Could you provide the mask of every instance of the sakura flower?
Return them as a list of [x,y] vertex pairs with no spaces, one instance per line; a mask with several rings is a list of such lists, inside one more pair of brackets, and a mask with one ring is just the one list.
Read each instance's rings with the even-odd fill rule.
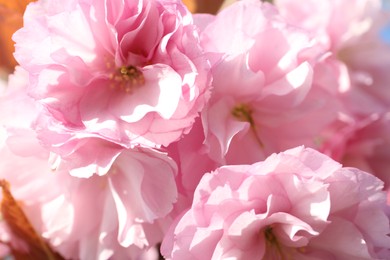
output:
[[332,123],[333,133],[331,129],[327,129],[325,136],[319,138],[324,145],[320,145],[320,150],[330,155],[335,159],[341,161],[347,165],[357,167],[372,173],[383,180],[387,190],[388,186],[388,178],[386,173],[388,157],[387,147],[388,139],[387,121],[390,104],[390,77],[386,69],[390,63],[390,45],[382,39],[381,32],[385,27],[390,19],[389,12],[380,8],[385,3],[378,0],[349,1],[349,2],[335,0],[317,1],[306,1],[304,6],[296,1],[284,0],[277,0],[275,3],[282,15],[292,23],[308,30],[318,38],[322,40],[323,45],[331,51],[331,55],[322,61],[315,68],[314,76],[316,84],[331,91],[334,97],[343,104],[338,114],[338,122]]
[[[0,150],[0,155],[8,162],[2,164],[0,170],[0,178],[9,180],[14,196],[23,203],[23,209],[39,234],[49,242],[52,248],[68,259],[111,259],[136,258],[161,241],[164,233],[171,222],[170,218],[164,218],[171,211],[176,200],[176,189],[174,180],[175,166],[173,162],[163,154],[149,150],[144,151],[140,150],[125,151],[116,160],[108,174],[84,179],[70,176],[67,172],[53,171],[48,162],[48,157],[38,156],[43,147],[35,146],[29,146],[29,152],[38,154],[22,157],[16,155],[6,147]],[[6,233],[2,233],[0,237],[4,237]]]
[[[372,107],[377,107],[381,106],[384,108],[378,108],[377,112],[385,113],[388,109],[390,105],[390,93],[389,89],[390,83],[390,77],[386,69],[390,64],[390,44],[383,41],[380,37],[380,31],[384,26],[384,22],[377,19],[370,30],[362,36],[358,43],[347,46],[339,51],[340,60],[345,63],[349,70],[352,83],[351,91],[347,91],[345,95],[347,95],[354,91],[368,99],[375,100],[370,103],[377,103]],[[361,114],[365,115],[367,110],[363,110],[368,106],[358,109],[361,102],[352,99],[350,97],[349,103],[354,104],[353,102],[355,101],[355,109],[361,116]],[[378,11],[377,16],[388,21],[390,20],[390,14],[383,15],[382,13]],[[367,111],[371,111],[374,109],[370,109]],[[371,101],[366,101],[367,103]]]
[[299,147],[277,154],[273,154],[264,161],[249,165],[224,166],[203,176],[195,192],[192,206],[178,218],[163,241],[162,254],[169,259],[292,259],[388,259],[390,254],[389,220],[385,213],[386,205],[386,194],[382,191],[383,183],[372,175],[354,168],[345,168],[325,155],[309,148]]
[[[164,153],[150,148],[127,148],[105,141],[111,146],[116,145],[119,152],[111,162],[104,176],[95,175],[84,178],[73,177],[65,169],[48,162],[55,160],[57,155],[51,154],[41,146],[35,132],[31,127],[37,116],[44,108],[27,95],[26,90],[28,79],[24,70],[17,68],[15,75],[11,77],[7,93],[0,100],[0,118],[2,138],[1,140],[0,155],[4,160],[0,165],[0,179],[6,179],[10,184],[11,190],[17,200],[21,202],[24,211],[36,230],[55,250],[68,259],[111,259],[137,258],[161,241],[164,232],[171,223],[171,218],[166,216],[170,213],[177,198],[177,191],[175,180],[177,169],[175,162]],[[0,238],[7,237],[6,229],[1,229]]]
[[164,154],[148,149],[126,150],[116,159],[109,172],[103,176],[95,175],[87,179],[77,178],[69,176],[70,180],[66,182],[63,188],[65,200],[61,199],[56,202],[59,212],[63,213],[65,217],[54,216],[50,211],[50,203],[43,209],[44,217],[49,220],[43,233],[45,237],[50,238],[54,246],[69,258],[92,259],[135,259],[150,248],[161,242],[165,231],[172,221],[168,215],[172,209],[177,197],[177,193],[175,181],[176,167],[173,161]]
[[[136,258],[161,241],[164,233],[171,222],[170,218],[164,218],[171,211],[176,198],[176,189],[174,180],[175,166],[173,162],[163,154],[149,150],[135,150],[123,152],[115,162],[107,175],[82,179],[70,176],[67,172],[53,172],[48,163],[48,157],[33,156],[21,157],[4,148],[0,152],[7,161],[0,169],[0,177],[8,180],[17,199],[23,202],[23,209],[36,228],[45,239],[50,242],[51,247],[67,258],[94,259],[113,259]],[[38,154],[41,148],[29,146],[29,150]]]
[[389,190],[390,184],[390,164],[389,160],[390,156],[390,112],[381,116],[374,115],[372,118],[355,130],[347,141],[344,152],[339,160],[343,162],[346,165],[364,170],[373,174],[383,181],[385,185],[385,189]]
[[290,23],[298,25],[314,33],[321,43],[333,50],[338,50],[347,45],[358,40],[360,36],[369,31],[374,19],[381,7],[381,0],[353,0],[351,1],[327,0],[319,2],[311,0],[307,1],[305,5],[291,0],[274,0],[275,4],[282,14]]
[[275,4],[285,18],[292,23],[308,30],[321,42],[323,46],[332,52],[332,57],[335,61],[329,61],[333,63],[341,63],[336,66],[345,67],[343,78],[348,77],[348,85],[332,85],[343,93],[343,102],[348,104],[352,112],[360,116],[367,116],[373,109],[368,105],[360,107],[364,104],[373,104],[377,111],[383,112],[390,105],[390,97],[388,88],[390,79],[384,68],[389,67],[390,57],[389,53],[390,47],[381,37],[381,32],[386,25],[390,18],[389,12],[381,9],[382,2],[378,0],[364,0],[340,1],[336,0],[316,1],[306,1],[304,5],[296,1],[286,0],[276,0]]
[[[15,34],[16,48],[15,56],[22,67],[29,72],[30,79],[29,94],[46,107],[52,117],[58,121],[58,127],[73,131],[81,137],[91,135],[117,143],[127,148],[139,145],[156,147],[165,146],[176,140],[189,131],[195,118],[207,101],[210,79],[208,63],[201,50],[196,29],[193,25],[191,15],[182,3],[178,1],[139,0],[135,1],[100,1],[72,0],[65,3],[59,0],[49,1],[40,0],[29,5],[24,16],[24,27]],[[52,143],[43,137],[42,142]]]
[[289,25],[278,13],[276,8],[269,4],[250,0],[236,2],[219,13],[215,18],[201,17],[197,20],[203,29],[201,36],[202,45],[211,57],[213,69],[213,91],[209,104],[202,112],[202,118],[205,134],[205,143],[211,158],[220,163],[234,164],[251,163],[263,159],[270,154],[303,144],[315,147],[317,134],[334,119],[339,105],[337,100],[333,98],[330,92],[313,84],[313,68],[325,53],[307,33],[299,28]]
[[[36,115],[36,111],[40,108],[39,104],[35,104],[31,98],[26,95],[25,88],[28,83],[27,72],[17,66],[15,73],[9,77],[9,83],[4,93],[0,99],[0,112],[1,116],[0,123],[0,153],[2,160],[0,167],[0,180],[4,183],[9,183],[11,192],[19,201],[23,211],[30,211],[29,220],[35,229],[38,230],[44,225],[39,213],[40,205],[52,200],[62,193],[58,188],[57,177],[49,166],[48,160],[49,152],[39,145],[34,132],[30,126]],[[0,226],[1,226],[0,237],[1,243],[5,243],[9,245],[13,252],[28,253],[31,245],[27,244],[19,234],[15,234],[4,221],[5,217],[2,216]],[[9,215],[16,214],[12,211]]]

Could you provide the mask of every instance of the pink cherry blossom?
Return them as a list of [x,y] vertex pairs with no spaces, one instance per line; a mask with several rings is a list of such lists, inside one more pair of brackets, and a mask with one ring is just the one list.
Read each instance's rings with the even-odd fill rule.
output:
[[[5,147],[1,149],[0,154],[7,162],[2,164],[0,170],[0,177],[10,182],[13,194],[19,201],[23,202],[23,209],[36,229],[50,244],[52,248],[68,259],[111,259],[136,258],[161,241],[164,233],[171,222],[171,218],[164,218],[171,210],[176,199],[176,192],[174,180],[175,165],[161,154],[150,151],[137,151],[125,152],[119,156],[109,173],[103,177],[97,176],[86,179],[82,179],[70,176],[67,172],[53,171],[47,162],[48,158],[33,156],[22,157],[16,155]],[[9,237],[16,248],[23,250],[14,238],[2,229],[0,235],[2,239]],[[29,150],[38,154],[42,148],[29,146]]]
[[209,150],[210,157],[220,163],[234,164],[251,163],[263,159],[270,154],[303,144],[317,148],[316,139],[322,129],[335,119],[339,105],[337,99],[333,99],[332,93],[325,89],[315,85],[313,79],[313,69],[317,62],[326,54],[304,30],[286,23],[273,6],[259,1],[239,1],[223,10],[214,18],[202,16],[197,19],[203,29],[201,36],[202,45],[209,53],[213,66],[213,91],[209,104],[202,112],[202,118],[205,134],[205,145]]
[[173,204],[176,200],[177,194],[175,181],[176,165],[164,154],[148,149],[126,150],[117,158],[107,174],[103,176],[93,176],[87,179],[82,179],[69,176],[70,180],[63,187],[66,200],[57,202],[58,210],[64,214],[63,218],[53,214],[48,209],[44,211],[50,220],[43,235],[52,240],[54,245],[65,255],[73,253],[67,257],[85,259],[134,259],[162,240],[164,232],[172,221],[169,217],[165,218],[173,208]]
[[358,128],[354,130],[348,139],[345,145],[345,150],[342,156],[339,160],[343,162],[343,164],[361,169],[362,170],[372,173],[383,181],[385,185],[385,189],[389,190],[390,184],[390,163],[389,159],[390,153],[390,112],[381,116],[373,115],[371,120],[366,120],[365,124],[361,124]]
[[372,175],[354,168],[345,168],[325,155],[309,148],[299,147],[277,154],[273,154],[264,161],[249,165],[224,166],[203,176],[195,192],[192,206],[178,218],[163,241],[162,254],[169,259],[223,259],[227,258],[244,259],[386,259],[390,256],[389,219],[385,212],[386,207],[386,194],[382,191],[383,183]]
[[[58,127],[74,133],[81,138],[89,135],[112,141],[128,148],[138,145],[157,147],[161,145],[166,146],[189,131],[195,118],[207,101],[210,81],[209,66],[199,45],[199,39],[196,28],[192,25],[192,16],[180,1],[139,0],[135,1],[101,1],[95,0],[45,1],[41,0],[29,5],[24,16],[24,27],[15,34],[16,48],[15,56],[22,67],[29,72],[30,79],[29,94],[46,107],[52,117],[58,121]],[[42,141],[49,144],[53,141],[42,137]]]
[[[17,67],[15,73],[9,77],[8,87],[0,98],[0,134],[1,138],[0,143],[0,155],[2,159],[0,166],[0,180],[6,180],[10,185],[10,189],[13,195],[17,200],[22,201],[21,205],[35,229],[39,232],[45,223],[37,212],[40,212],[40,206],[45,203],[54,199],[61,194],[61,190],[57,181],[57,176],[52,170],[48,162],[49,152],[39,145],[34,132],[30,127],[35,117],[41,106],[33,101],[26,93],[25,89],[28,83],[28,73],[21,68]],[[26,243],[12,233],[2,218],[1,225],[0,240],[9,244],[14,249],[23,252],[28,252],[29,247]]]
[[327,0],[319,2],[314,0],[306,1],[304,5],[298,2],[291,0],[274,0],[275,4],[280,12],[290,23],[298,25],[314,33],[321,43],[333,50],[338,50],[352,42],[357,42],[361,35],[367,32],[370,28],[381,7],[381,0],[353,0],[349,1],[331,0]]
[[292,23],[308,30],[321,42],[323,46],[332,52],[333,63],[339,63],[346,68],[344,72],[348,78],[348,85],[332,85],[342,93],[344,101],[350,106],[354,113],[366,115],[372,111],[371,104],[378,110],[386,110],[390,103],[390,92],[387,88],[390,84],[390,78],[384,69],[390,65],[390,46],[381,39],[380,33],[390,18],[390,13],[381,9],[381,0],[354,0],[350,1],[328,0],[319,2],[312,0],[306,1],[304,5],[296,1],[290,0],[276,0],[275,4],[285,18]]
[[[13,37],[16,43],[15,57],[20,64],[5,87],[0,79],[0,178],[10,183],[10,189],[38,233],[52,248],[66,259],[124,259],[151,260],[159,258],[158,249],[168,259],[346,259],[390,259],[390,111],[390,72],[390,45],[378,36],[390,19],[390,12],[381,8],[381,0],[306,0],[278,0],[270,1],[248,0],[236,1],[216,15],[198,14],[193,17],[180,0],[37,0],[27,6],[23,26]],[[20,239],[0,216],[0,258],[9,254],[9,246],[26,251],[30,246]]]
[[[0,99],[0,109],[1,139],[0,156],[4,160],[0,165],[0,178],[10,182],[11,190],[16,199],[22,202],[23,208],[27,216],[41,236],[49,242],[52,248],[68,259],[117,259],[141,257],[150,248],[161,242],[164,232],[172,221],[168,215],[177,199],[177,190],[175,180],[177,169],[176,163],[164,153],[153,149],[140,147],[125,149],[120,146],[119,153],[113,160],[104,176],[95,175],[89,178],[79,178],[71,176],[65,169],[56,164],[58,156],[43,148],[31,126],[43,107],[27,95],[28,75],[24,70],[18,67],[15,74],[11,77],[7,91]],[[13,237],[8,233],[6,227],[0,230],[0,239],[9,239]]]
[[[306,1],[304,5],[296,1],[286,0],[276,0],[275,4],[282,16],[290,22],[311,32],[330,53],[328,57],[320,61],[314,69],[314,83],[332,93],[334,99],[338,99],[341,106],[338,110],[336,120],[328,127],[322,131],[318,138],[319,145],[317,149],[345,163],[365,170],[381,177],[387,187],[387,178],[380,168],[385,171],[386,167],[378,167],[384,160],[378,157],[386,158],[385,146],[378,144],[387,142],[385,131],[386,127],[383,119],[389,111],[390,99],[390,77],[386,70],[390,63],[390,45],[382,40],[379,34],[390,18],[389,12],[381,9],[381,0],[344,1],[332,0],[320,1]],[[367,129],[371,129],[369,135]]]
[[[136,258],[161,241],[164,233],[172,221],[170,217],[165,217],[173,208],[173,204],[176,200],[177,194],[174,177],[176,172],[175,164],[164,154],[148,149],[144,149],[123,151],[105,176],[95,176],[85,179],[70,176],[67,172],[55,171],[51,168],[48,162],[48,156],[41,157],[42,147],[38,146],[28,146],[30,156],[17,156],[6,147],[0,149],[0,154],[7,163],[3,163],[0,168],[0,177],[10,182],[13,194],[19,201],[23,202],[23,209],[38,231],[50,244],[52,248],[68,259],[111,259]],[[5,231],[1,230],[0,238],[7,237]]]
[[[371,111],[375,108],[379,112],[387,112],[390,105],[390,76],[385,68],[390,66],[390,44],[385,42],[380,37],[380,33],[385,24],[384,21],[376,19],[369,31],[361,36],[358,42],[349,45],[339,51],[340,60],[345,63],[349,70],[352,83],[351,91],[347,91],[346,98],[350,103],[355,104],[355,111],[364,115]],[[352,99],[357,95],[363,96],[369,101],[364,101],[370,104],[372,108],[368,109],[368,105],[358,109],[361,104],[362,96],[358,101]],[[386,22],[390,20],[390,14],[386,14],[384,19]],[[375,16],[382,18],[383,14],[379,10]],[[352,93],[357,91],[357,94]]]

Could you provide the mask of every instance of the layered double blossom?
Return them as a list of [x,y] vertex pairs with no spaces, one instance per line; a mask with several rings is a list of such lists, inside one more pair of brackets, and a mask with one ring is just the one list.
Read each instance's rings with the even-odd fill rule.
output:
[[343,108],[339,113],[338,119],[322,138],[323,145],[320,150],[330,155],[335,159],[347,165],[363,169],[381,178],[387,188],[389,183],[388,164],[389,121],[390,95],[390,76],[386,69],[390,64],[390,45],[383,39],[382,34],[390,19],[390,12],[382,7],[384,1],[377,0],[347,1],[329,0],[320,2],[309,0],[304,5],[292,0],[276,0],[275,5],[283,16],[291,23],[307,30],[317,38],[326,49],[330,50],[330,55],[317,66],[314,73],[317,84],[331,91],[336,99],[341,101]]
[[[379,35],[387,19],[379,0],[312,0],[238,1],[214,15],[199,14],[192,16],[180,0],[38,0],[28,5],[24,17],[24,25],[13,37],[16,43],[15,56],[19,64],[0,97],[0,185],[1,189],[0,257],[18,253],[34,256],[37,241],[64,259],[158,259],[157,249],[162,241],[161,252],[168,259],[390,259],[389,197],[384,190],[389,190],[390,122],[390,76],[386,69],[390,63],[389,46]],[[16,226],[26,226],[26,222],[35,229],[34,242]],[[20,210],[25,213],[25,221],[20,221]]]
[[291,23],[307,30],[317,38],[323,47],[331,52],[330,57],[323,63],[327,64],[319,68],[317,74],[323,74],[327,65],[337,71],[332,77],[339,80],[336,84],[325,83],[326,88],[332,89],[342,96],[343,102],[354,115],[361,116],[366,116],[372,113],[387,111],[390,101],[390,95],[388,89],[390,78],[385,69],[390,64],[389,45],[382,39],[381,34],[390,18],[389,12],[381,8],[382,1],[378,0],[348,1],[329,0],[320,2],[309,0],[304,7],[296,1],[288,0],[276,0],[275,5],[284,17]]
[[179,164],[181,185],[185,193],[190,197],[203,174],[225,164],[250,164],[264,159],[270,154],[303,144],[309,147],[317,148],[320,146],[318,140],[324,128],[336,119],[340,104],[330,91],[314,83],[314,71],[319,62],[329,54],[308,32],[287,22],[274,6],[260,1],[237,1],[216,15],[198,14],[194,16],[195,23],[201,28],[201,44],[212,64],[213,86],[210,100],[190,133],[170,147],[169,151]]
[[264,161],[249,165],[224,166],[203,176],[195,192],[191,207],[179,217],[165,237],[162,247],[162,253],[168,259],[323,259],[388,259],[390,255],[389,221],[386,212],[386,194],[382,191],[383,183],[373,175],[354,168],[343,168],[340,164],[328,157],[310,148],[298,147],[278,154],[273,154]]
[[[29,5],[24,16],[24,26],[13,37],[16,43],[15,57],[23,68],[29,73],[30,82],[28,92],[32,97],[46,108],[48,119],[36,129],[44,128],[53,134],[41,134],[41,142],[66,159],[70,150],[87,145],[82,139],[91,137],[108,141],[126,148],[137,146],[155,147],[166,146],[179,139],[190,130],[194,120],[207,101],[210,82],[209,63],[205,58],[199,44],[199,38],[190,13],[180,1],[139,0],[135,1],[106,1],[72,0],[66,2],[56,0],[52,1],[38,1]],[[105,146],[99,147],[92,143],[93,149],[105,150]],[[55,149],[65,146],[63,155]],[[109,156],[113,156],[112,152],[108,149]]]
[[[196,21],[203,29],[201,33],[201,43],[210,56],[212,62],[213,82],[213,92],[209,103],[202,113],[202,119],[205,135],[205,145],[209,150],[209,156],[218,163],[226,164],[252,163],[265,158],[269,155],[301,144],[316,148],[316,140],[321,130],[334,119],[339,105],[328,91],[315,85],[313,78],[314,66],[327,54],[307,32],[290,24],[280,15],[275,7],[267,3],[249,0],[238,2],[224,9],[215,16],[198,16]],[[305,122],[312,122],[308,126]],[[243,148],[247,153],[242,153]]]
[[[15,74],[10,77],[8,89],[0,99],[1,125],[0,155],[3,160],[0,166],[0,180],[6,180],[9,184],[9,188],[16,200],[23,202],[19,205],[39,235],[45,239],[53,249],[67,259],[133,259],[139,257],[162,240],[165,231],[171,223],[171,219],[167,217],[177,199],[177,192],[175,178],[177,171],[176,163],[164,153],[154,149],[140,147],[125,149],[121,148],[104,176],[91,176],[87,178],[74,177],[55,164],[58,155],[51,154],[41,146],[36,134],[31,127],[39,113],[43,111],[43,107],[27,95],[28,73],[18,66]],[[0,244],[9,242],[15,252],[28,252],[31,245],[23,243],[24,237],[5,228],[0,231]],[[8,223],[1,222],[0,228]],[[93,153],[90,158],[99,153]]]

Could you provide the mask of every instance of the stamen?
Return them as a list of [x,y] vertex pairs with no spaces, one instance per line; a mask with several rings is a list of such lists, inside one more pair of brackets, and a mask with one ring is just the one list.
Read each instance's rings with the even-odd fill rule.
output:
[[254,135],[256,140],[261,147],[262,148],[264,148],[264,146],[257,133],[257,131],[255,123],[252,116],[252,111],[250,107],[248,105],[244,104],[240,104],[236,106],[235,106],[231,112],[234,117],[239,120],[244,122],[248,122]]
[[235,107],[234,107],[232,111],[232,115],[238,119],[238,120],[246,122],[249,122],[251,125],[254,124],[252,116],[252,110],[245,104],[240,104]]
[[278,239],[274,233],[274,228],[272,225],[268,225],[270,226],[267,226],[262,230],[261,235],[264,235],[266,246],[266,251],[263,259],[287,260],[299,259],[296,256],[300,254],[304,254],[308,252],[306,247],[300,247],[296,248],[292,247],[287,247],[282,244],[278,241]]
[[268,226],[263,230],[266,244],[266,257],[263,259],[273,259],[284,260],[288,260],[290,259],[289,255],[285,255],[283,251],[282,247],[277,238],[273,232],[273,228],[272,226]]
[[145,79],[142,72],[136,67],[131,65],[129,66],[123,66],[119,68],[116,72],[111,74],[110,77],[111,80],[116,81],[111,86],[113,89],[118,88],[123,91],[127,93],[133,93],[134,89],[140,87],[145,84]]
[[265,239],[266,239],[268,243],[273,244],[277,244],[277,239],[275,235],[274,235],[272,231],[273,231],[273,228],[271,226],[267,226],[264,231]]

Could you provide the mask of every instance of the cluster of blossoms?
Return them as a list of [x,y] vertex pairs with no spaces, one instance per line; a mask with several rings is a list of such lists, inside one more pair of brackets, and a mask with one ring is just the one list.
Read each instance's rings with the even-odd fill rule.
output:
[[256,0],[236,1],[216,14],[191,14],[180,0],[39,0],[28,5],[24,17],[24,26],[14,34],[16,67],[0,97],[0,181],[3,192],[2,213],[4,217],[0,224],[0,255],[38,255],[36,245],[19,232],[9,209],[10,193],[19,203],[15,207],[23,212],[47,251],[54,252],[49,259],[158,259],[160,254],[168,259],[390,259],[390,91],[390,45],[382,35],[390,20],[390,15],[380,0],[275,0],[272,4]]

